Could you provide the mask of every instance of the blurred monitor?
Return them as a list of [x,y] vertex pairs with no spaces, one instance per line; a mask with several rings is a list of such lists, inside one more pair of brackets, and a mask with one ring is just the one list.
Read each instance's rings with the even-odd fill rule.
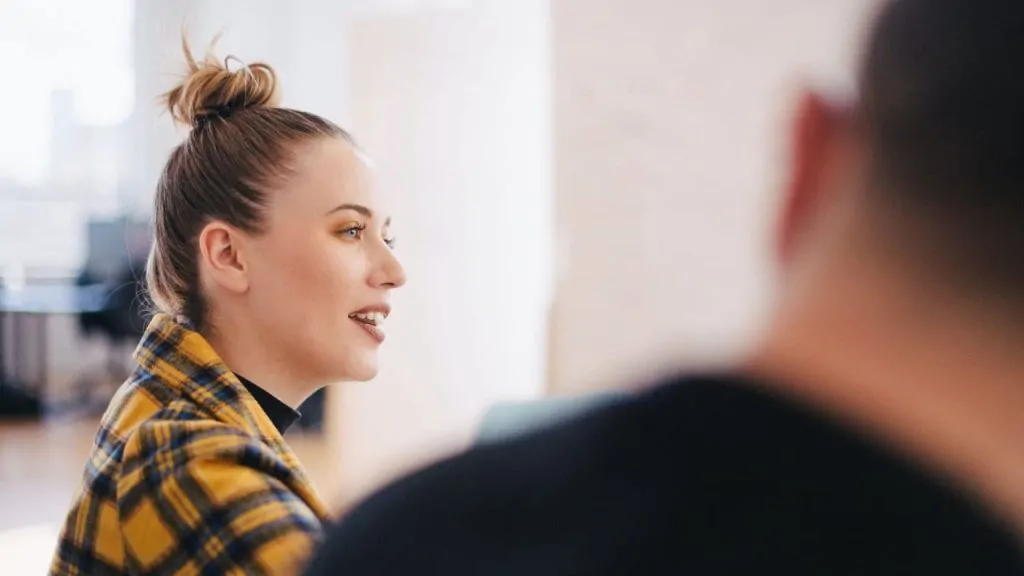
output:
[[137,261],[143,258],[148,248],[149,224],[124,218],[115,219],[94,219],[87,222],[87,244],[85,268],[92,277],[110,279],[119,274],[129,261]]
[[488,410],[478,431],[476,439],[477,445],[506,440],[537,430],[555,425],[578,417],[625,399],[630,395],[625,392],[614,391],[590,395],[542,399],[534,401],[499,404]]

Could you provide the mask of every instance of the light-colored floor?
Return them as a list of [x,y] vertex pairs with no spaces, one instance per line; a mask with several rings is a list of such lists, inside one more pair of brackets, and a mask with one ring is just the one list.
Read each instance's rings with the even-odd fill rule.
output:
[[[0,423],[0,557],[4,576],[33,576],[45,573],[56,541],[57,532],[78,485],[97,424],[95,420],[57,423]],[[323,491],[336,483],[335,467],[325,442],[319,435],[289,436],[289,443],[306,466],[313,482]]]

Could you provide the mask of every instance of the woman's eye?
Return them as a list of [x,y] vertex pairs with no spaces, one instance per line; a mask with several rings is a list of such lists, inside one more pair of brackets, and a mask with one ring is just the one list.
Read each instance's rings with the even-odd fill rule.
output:
[[353,239],[357,239],[361,238],[364,227],[354,226],[345,229],[340,232],[340,235],[346,238]]
[[389,248],[394,249],[396,241],[397,240],[393,237],[385,237],[384,240],[385,243]]

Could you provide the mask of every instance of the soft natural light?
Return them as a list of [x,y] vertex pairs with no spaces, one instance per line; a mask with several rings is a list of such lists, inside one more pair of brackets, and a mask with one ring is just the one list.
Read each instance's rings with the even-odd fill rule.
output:
[[469,8],[472,0],[349,0],[346,6],[350,13],[355,16],[403,15],[436,10],[456,10]]
[[49,524],[40,524],[8,530],[0,531],[0,556],[3,560],[3,575],[8,576],[35,576],[47,573],[59,533],[59,527]]
[[32,0],[6,0],[0,3],[0,67],[6,78],[18,78],[17,85],[0,90],[0,179],[34,187],[45,181],[49,167],[53,138],[61,138],[60,127],[54,134],[53,97],[58,91],[69,91],[73,97],[73,123],[84,126],[115,125],[124,122],[131,114],[133,105],[132,36],[133,0],[50,0],[43,2]]

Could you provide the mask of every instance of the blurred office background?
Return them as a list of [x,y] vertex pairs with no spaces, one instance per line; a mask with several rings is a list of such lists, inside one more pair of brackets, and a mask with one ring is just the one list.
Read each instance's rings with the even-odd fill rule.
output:
[[877,2],[865,0],[385,0],[91,0],[4,0],[0,2],[0,372],[4,383],[0,422],[0,556],[34,565],[20,573],[38,573],[48,560],[53,534],[77,484],[100,408],[117,384],[139,329],[135,277],[147,249],[151,194],[167,154],[183,135],[154,102],[183,69],[179,38],[183,26],[197,49],[222,32],[216,53],[272,63],[280,74],[286,105],[320,113],[350,129],[379,166],[410,282],[396,294],[381,374],[374,382],[339,385],[306,407],[306,426],[290,436],[325,496],[341,509],[392,477],[473,442],[490,407],[641,386],[664,370],[728,361],[755,335],[771,285],[768,243],[785,154],[785,130],[792,98],[804,83],[848,91],[861,28]]

